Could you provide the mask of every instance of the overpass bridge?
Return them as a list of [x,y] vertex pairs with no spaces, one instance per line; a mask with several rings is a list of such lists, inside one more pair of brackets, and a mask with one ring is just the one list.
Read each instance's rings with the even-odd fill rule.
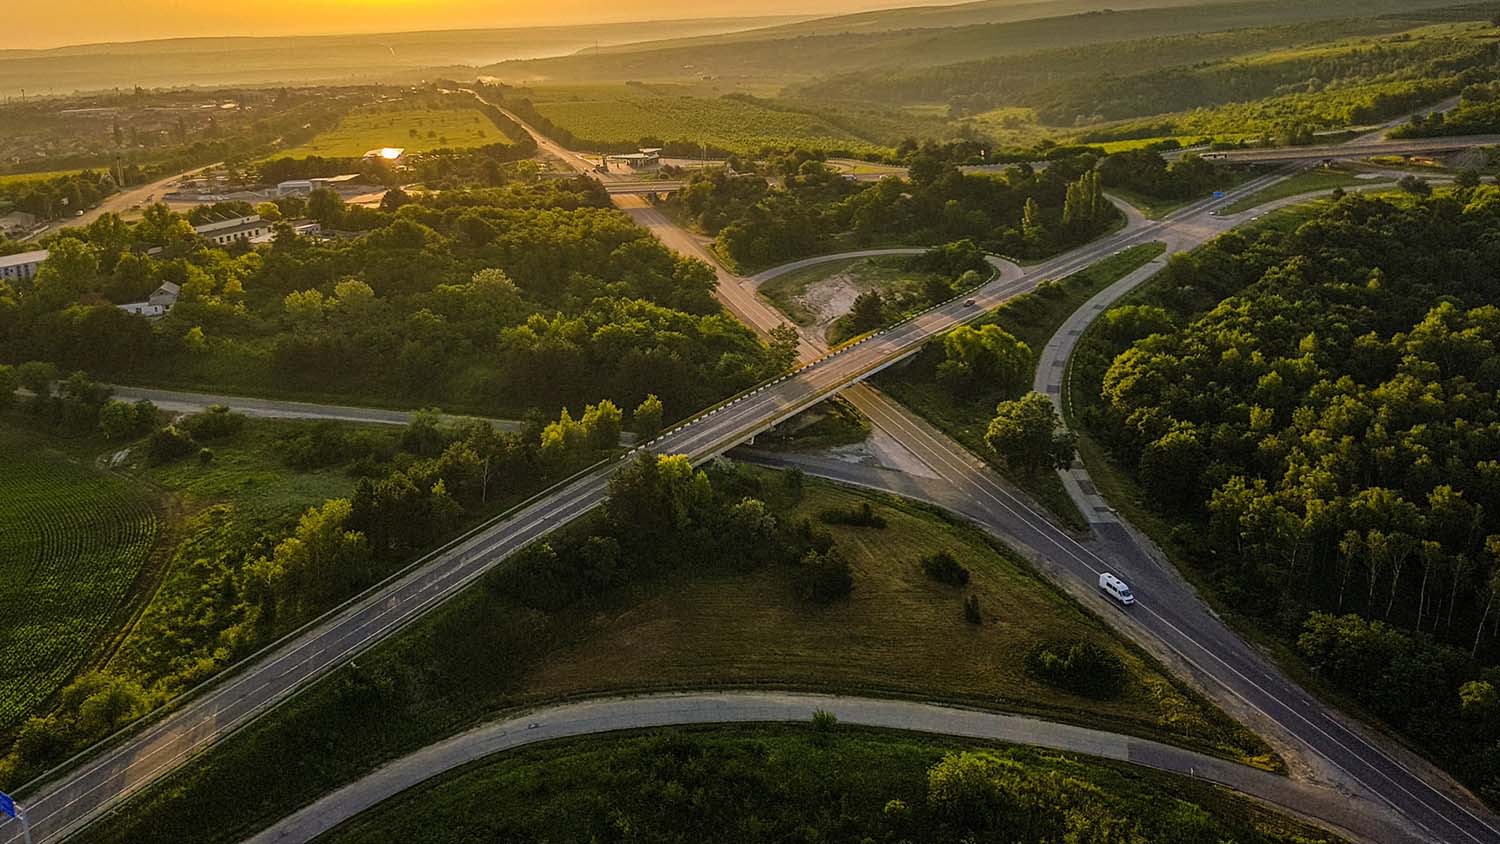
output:
[[643,180],[615,181],[607,179],[598,179],[610,195],[640,195],[674,193],[683,189],[686,184],[684,180]]
[[1462,136],[1386,141],[1370,143],[1217,151],[1202,153],[1203,159],[1244,164],[1263,164],[1308,162],[1392,155],[1405,156],[1448,153],[1488,146],[1500,146],[1500,135],[1472,135]]

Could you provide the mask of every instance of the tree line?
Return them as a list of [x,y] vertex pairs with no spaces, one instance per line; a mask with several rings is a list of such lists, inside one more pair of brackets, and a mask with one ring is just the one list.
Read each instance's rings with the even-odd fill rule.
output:
[[751,269],[829,249],[838,244],[936,244],[968,239],[991,252],[1037,258],[1091,240],[1119,219],[1117,210],[1103,198],[1092,157],[1063,158],[1039,173],[1022,164],[1002,174],[971,175],[960,172],[947,151],[934,147],[913,153],[909,179],[890,177],[872,185],[849,181],[813,156],[787,157],[763,172],[741,173],[717,172],[695,175],[672,201],[700,230],[715,237],[716,251],[740,269]]

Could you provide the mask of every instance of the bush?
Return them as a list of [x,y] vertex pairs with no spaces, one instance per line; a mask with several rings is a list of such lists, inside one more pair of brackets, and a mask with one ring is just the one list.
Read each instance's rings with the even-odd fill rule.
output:
[[1030,649],[1025,658],[1025,668],[1032,676],[1049,684],[1080,695],[1097,699],[1107,699],[1117,697],[1123,689],[1125,677],[1124,665],[1117,656],[1092,643],[1080,641],[1066,642],[1039,642]]
[[847,508],[831,508],[823,511],[819,514],[819,518],[823,523],[860,527],[867,527],[881,529],[885,528],[887,524],[884,518],[874,512],[870,502],[861,502],[858,506]]
[[215,459],[215,454],[211,448],[204,447],[200,449],[198,453],[198,458],[201,465],[210,465]]
[[212,405],[203,412],[185,418],[181,424],[194,439],[203,440],[216,440],[228,438],[238,433],[244,426],[246,418],[243,414],[237,413],[222,405]]
[[798,596],[803,600],[821,604],[829,604],[846,597],[852,592],[853,584],[852,572],[849,565],[836,548],[830,548],[825,552],[809,551],[798,564],[795,585]]
[[956,560],[949,551],[943,550],[924,558],[921,562],[922,569],[930,579],[953,586],[964,587],[970,582],[970,572]]
[[148,441],[147,453],[148,461],[156,465],[172,462],[193,452],[196,444],[191,435],[175,425],[169,425],[154,432]]

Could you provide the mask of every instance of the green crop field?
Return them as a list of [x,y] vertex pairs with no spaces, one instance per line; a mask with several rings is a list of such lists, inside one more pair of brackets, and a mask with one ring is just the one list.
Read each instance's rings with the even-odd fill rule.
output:
[[296,147],[277,153],[276,157],[298,158],[312,156],[348,158],[361,156],[373,149],[384,147],[400,147],[413,154],[444,148],[457,149],[471,148],[506,141],[504,135],[482,112],[471,108],[436,109],[435,108],[361,110],[345,116],[336,128]]
[[0,478],[0,577],[7,594],[0,606],[0,649],[7,655],[0,676],[0,729],[12,725],[64,684],[103,638],[110,636],[152,549],[161,528],[150,496],[130,481],[97,470],[49,446],[39,437],[0,427],[0,464],[6,467]]
[[634,142],[648,138],[668,142],[699,143],[739,153],[751,153],[766,147],[802,146],[862,153],[882,152],[884,148],[854,135],[813,114],[779,110],[737,99],[639,93],[627,87],[594,86],[587,88],[569,88],[550,93],[539,89],[533,99],[538,112],[583,142],[613,143]]

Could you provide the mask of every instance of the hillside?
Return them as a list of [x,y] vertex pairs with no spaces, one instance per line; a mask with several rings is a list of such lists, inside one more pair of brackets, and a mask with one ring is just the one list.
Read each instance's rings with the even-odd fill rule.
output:
[[[505,61],[480,70],[508,82],[567,82],[702,78],[795,81],[851,72],[928,67],[1100,43],[1273,25],[1286,25],[1354,17],[1370,17],[1452,6],[1449,0],[1334,0],[1312,4],[1294,0],[1256,0],[1242,3],[1210,3],[1191,7],[1169,6],[1121,11],[1093,12],[1010,22],[872,32],[877,13],[863,16],[850,30],[837,22],[844,18],[723,37],[699,39],[687,44],[642,44],[630,50],[585,53],[545,59]],[[921,10],[900,10],[903,19],[922,20]]]

